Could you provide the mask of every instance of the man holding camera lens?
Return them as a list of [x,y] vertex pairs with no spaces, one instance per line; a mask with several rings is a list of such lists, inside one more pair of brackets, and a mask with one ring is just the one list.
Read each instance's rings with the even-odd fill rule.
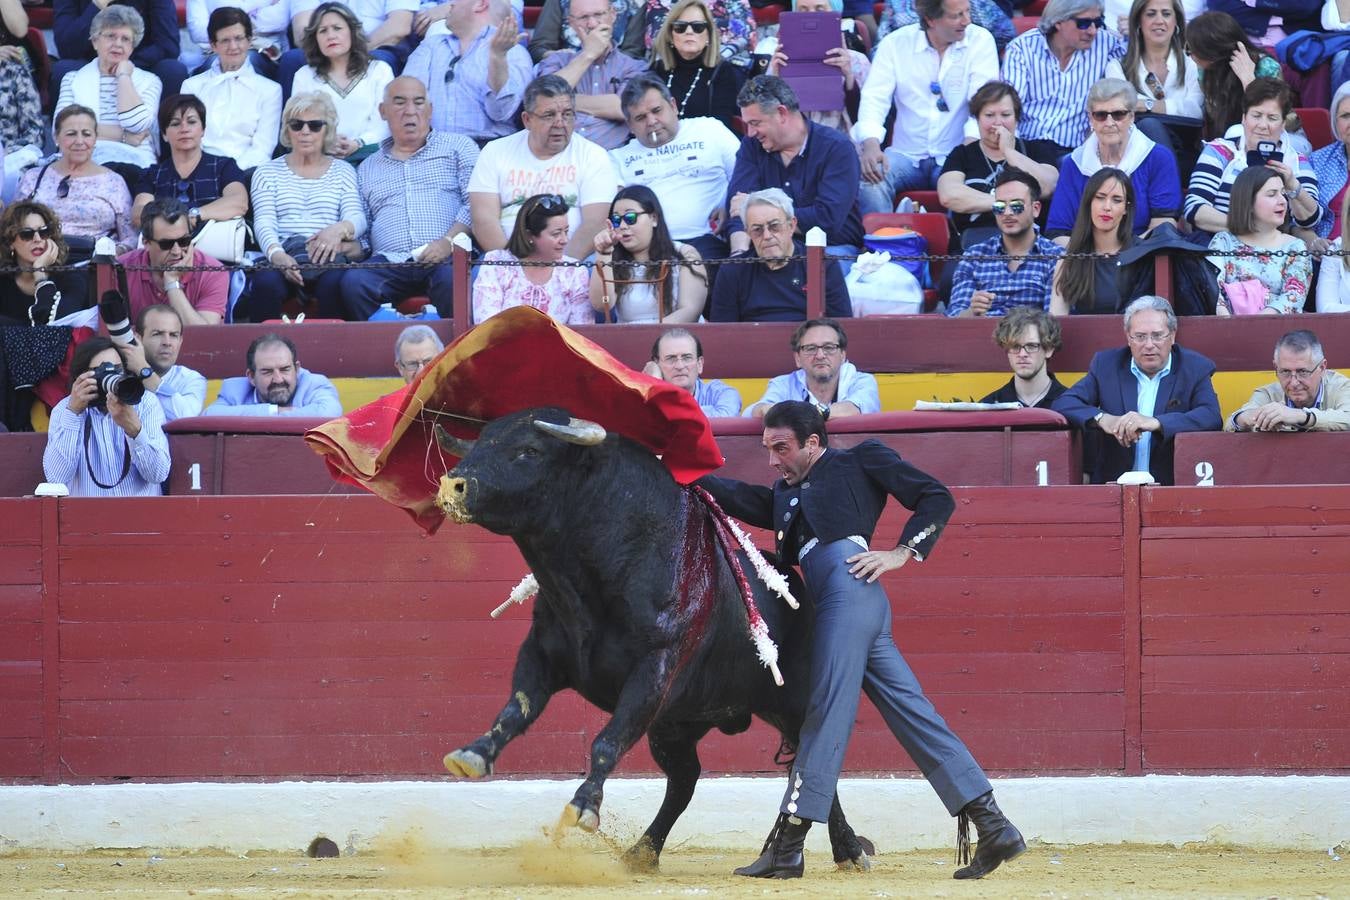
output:
[[119,348],[107,337],[95,337],[79,345],[73,354],[71,392],[52,411],[43,462],[46,481],[66,484],[72,496],[159,496],[170,471],[170,453],[163,429],[164,415],[156,396],[147,392],[140,378],[141,372],[127,372]]

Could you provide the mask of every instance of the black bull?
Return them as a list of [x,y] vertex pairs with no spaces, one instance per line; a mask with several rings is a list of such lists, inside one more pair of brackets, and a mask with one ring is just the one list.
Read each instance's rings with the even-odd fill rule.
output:
[[[564,811],[564,819],[590,831],[598,827],[604,782],[626,752],[646,733],[654,760],[666,775],[666,792],[658,814],[625,859],[633,868],[654,869],[671,828],[690,802],[701,770],[696,744],[714,727],[729,735],[746,730],[755,715],[780,731],[786,746],[795,747],[806,706],[811,615],[798,577],[785,571],[803,608],[795,612],[761,583],[742,551],[736,550],[760,610],[778,647],[785,687],[779,687],[757,657],[736,575],[713,535],[713,515],[643,446],[555,408],[523,411],[491,422],[472,445],[436,430],[443,447],[462,461],[442,479],[438,504],[456,523],[471,522],[514,539],[539,585],[530,631],[519,649],[508,702],[486,734],[444,758],[450,773],[467,777],[487,776],[504,747],[537,719],[554,693],[570,688],[612,716],[592,742],[588,775]],[[850,830],[836,796],[828,828],[836,862],[866,867],[871,844]]]

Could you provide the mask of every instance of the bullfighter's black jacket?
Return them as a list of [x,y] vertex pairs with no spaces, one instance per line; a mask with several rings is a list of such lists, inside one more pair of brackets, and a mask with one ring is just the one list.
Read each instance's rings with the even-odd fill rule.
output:
[[888,498],[892,496],[914,513],[905,524],[898,545],[910,548],[920,560],[928,554],[954,510],[954,501],[946,486],[903,460],[896,452],[874,439],[869,439],[848,450],[826,449],[798,486],[790,486],[780,477],[771,488],[708,475],[697,483],[707,489],[727,513],[751,525],[775,530],[777,552],[784,560],[795,561],[798,547],[786,545],[800,516],[804,517],[808,532],[825,544],[857,534],[870,541]]

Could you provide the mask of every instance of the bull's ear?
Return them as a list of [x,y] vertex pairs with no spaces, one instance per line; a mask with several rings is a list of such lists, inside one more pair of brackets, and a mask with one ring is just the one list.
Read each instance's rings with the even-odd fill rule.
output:
[[440,424],[436,424],[434,428],[436,439],[439,446],[448,453],[461,459],[465,458],[472,451],[476,441],[465,440],[449,434]]
[[545,433],[570,443],[585,446],[593,446],[602,443],[606,436],[606,430],[597,423],[587,420],[575,418],[571,418],[568,424],[564,425],[538,420],[534,420],[535,427]]

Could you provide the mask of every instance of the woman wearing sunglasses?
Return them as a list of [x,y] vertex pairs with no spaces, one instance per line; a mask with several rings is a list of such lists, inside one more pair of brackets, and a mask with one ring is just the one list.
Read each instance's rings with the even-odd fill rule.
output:
[[17,273],[0,276],[0,325],[45,325],[88,306],[88,273],[67,271],[49,272],[48,267],[66,262],[67,248],[62,236],[60,220],[48,206],[29,200],[21,200],[7,207],[0,217],[0,266],[18,268]]
[[271,267],[256,267],[250,276],[250,288],[235,307],[234,320],[260,321],[279,317],[282,305],[292,292],[304,302],[317,295],[320,312],[341,319],[338,285],[344,270],[314,268],[323,264],[342,263],[362,257],[359,237],[367,229],[367,220],[357,188],[355,169],[331,155],[336,143],[336,109],[326,93],[312,92],[293,95],[283,109],[281,143],[289,152],[256,168],[251,185],[255,235]]
[[[612,309],[618,322],[696,322],[702,313],[708,290],[706,270],[696,249],[671,239],[657,196],[643,185],[632,185],[619,190],[610,208],[609,227],[597,233],[595,267],[590,280],[590,303],[607,320]],[[681,265],[669,262],[681,258]],[[663,261],[655,266],[651,260]]]
[[555,264],[577,262],[563,253],[569,240],[568,203],[557,194],[538,194],[525,199],[518,214],[506,249],[489,251],[483,256],[473,288],[473,320],[478,324],[507,308],[530,305],[562,323],[570,325],[595,324],[595,317],[589,301],[589,276],[584,266]]
[[1089,93],[1087,107],[1092,132],[1085,142],[1062,160],[1058,184],[1052,199],[1045,231],[1046,236],[1063,246],[1068,244],[1085,186],[1089,178],[1105,166],[1123,170],[1130,177],[1137,202],[1134,212],[1134,232],[1137,236],[1164,222],[1176,222],[1182,210],[1182,195],[1175,157],[1170,149],[1154,142],[1134,125],[1135,88],[1125,80],[1106,78],[1095,83]]
[[[725,58],[730,50],[723,45],[724,32],[717,27],[715,14],[703,0],[678,0],[665,15],[664,4],[654,0],[648,5],[647,20],[649,35],[654,31],[653,15],[661,14],[651,47],[651,68],[653,73],[664,80],[673,97],[679,118],[714,117],[731,129],[740,112],[735,99],[745,78],[745,68]],[[749,17],[748,6],[741,0],[726,4],[716,0],[713,7],[720,7],[728,18],[723,21],[735,31],[738,21],[731,11],[744,9],[745,18]]]
[[37,201],[52,209],[62,222],[71,263],[90,259],[95,239],[107,235],[113,236],[120,254],[135,245],[135,235],[131,220],[131,196],[123,177],[93,160],[100,127],[92,109],[78,105],[68,105],[56,114],[54,128],[58,155],[51,163],[29,169],[20,181],[17,196]]

